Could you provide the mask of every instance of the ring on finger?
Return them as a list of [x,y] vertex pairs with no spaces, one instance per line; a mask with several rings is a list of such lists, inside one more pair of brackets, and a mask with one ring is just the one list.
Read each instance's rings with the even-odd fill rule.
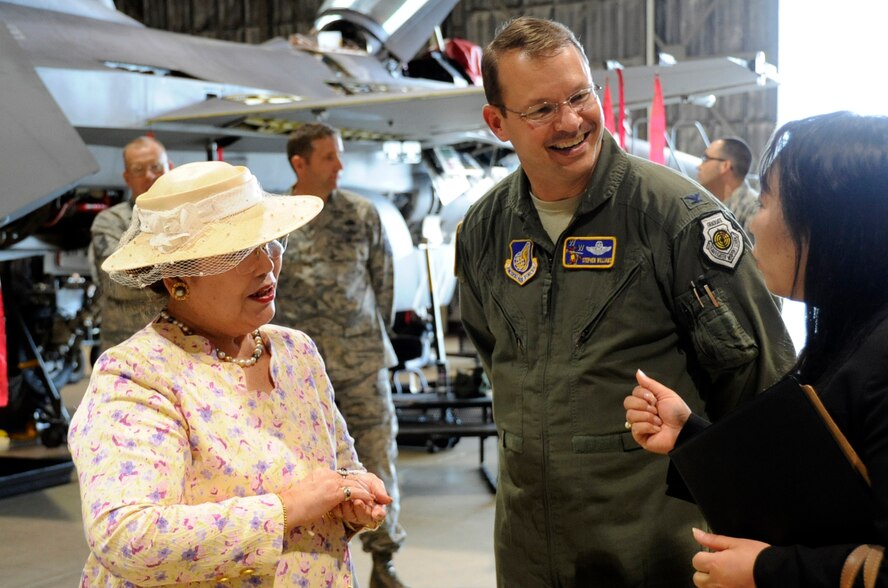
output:
[[341,478],[346,478],[350,472],[345,468],[340,468],[336,471],[343,477]]
[[632,424],[627,420],[624,425],[627,430],[631,430],[632,426]]
[[352,493],[351,488],[347,486],[343,486],[342,489],[344,496],[344,500],[346,501],[350,501],[351,499]]

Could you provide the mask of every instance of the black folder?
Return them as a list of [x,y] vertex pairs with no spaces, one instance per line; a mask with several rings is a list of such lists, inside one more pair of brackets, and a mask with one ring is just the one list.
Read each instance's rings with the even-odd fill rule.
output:
[[725,535],[759,540],[774,545],[800,544],[810,546],[871,542],[877,538],[874,528],[874,504],[865,468],[810,386],[801,386],[791,378],[786,378],[749,402],[687,440],[670,453],[670,458],[714,532]]

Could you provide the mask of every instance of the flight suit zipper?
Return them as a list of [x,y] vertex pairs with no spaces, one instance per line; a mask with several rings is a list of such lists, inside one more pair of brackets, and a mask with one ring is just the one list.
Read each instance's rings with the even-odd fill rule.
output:
[[515,327],[505,309],[496,297],[492,295],[491,298],[498,309],[505,323],[512,335],[517,345],[520,352],[525,356],[525,349],[523,340],[520,335],[517,328]]
[[[541,412],[541,443],[542,461],[543,505],[545,516],[546,537],[548,565],[551,585],[556,586],[555,565],[553,559],[553,541],[552,518],[547,468],[548,460],[548,399],[542,398],[543,408]],[[547,254],[545,258],[547,262],[547,272],[543,277],[544,281],[543,292],[543,314],[548,324],[545,330],[547,334],[546,349],[541,390],[546,390],[545,384],[547,380],[548,370],[552,354],[552,343],[554,326],[549,318],[552,314],[557,285],[555,279],[554,255]],[[556,252],[562,240],[560,236],[555,248]]]
[[618,287],[612,294],[603,306],[598,311],[587,324],[580,333],[577,339],[574,350],[575,355],[577,355],[585,343],[586,343],[606,312],[613,302],[621,296],[623,292],[627,289],[641,269],[641,264],[637,264],[629,273]]

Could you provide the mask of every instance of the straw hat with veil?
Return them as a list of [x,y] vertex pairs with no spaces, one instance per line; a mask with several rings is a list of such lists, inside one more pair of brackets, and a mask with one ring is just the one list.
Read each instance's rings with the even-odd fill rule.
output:
[[319,213],[323,205],[321,199],[314,196],[278,196],[263,192],[256,178],[246,168],[216,161],[185,164],[160,177],[148,192],[137,198],[132,225],[122,238],[120,246],[101,266],[117,282],[134,287],[148,286],[163,278],[212,275],[224,272],[238,265],[258,246],[288,234],[308,222]]

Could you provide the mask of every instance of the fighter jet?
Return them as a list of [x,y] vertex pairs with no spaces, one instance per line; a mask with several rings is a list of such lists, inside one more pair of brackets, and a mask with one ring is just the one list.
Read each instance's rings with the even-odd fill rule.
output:
[[[36,300],[27,321],[37,336],[24,355],[50,360],[48,370],[61,376],[76,369],[77,343],[85,330],[81,307],[62,313],[62,299],[72,291],[67,275],[88,273],[81,244],[70,236],[88,234],[88,223],[78,231],[60,230],[60,219],[73,209],[94,213],[97,203],[81,200],[72,189],[122,190],[120,148],[134,137],[150,132],[166,145],[174,162],[220,157],[250,167],[269,191],[285,191],[294,179],[283,155],[288,132],[303,122],[322,120],[341,130],[346,146],[341,186],[363,193],[377,203],[396,257],[396,305],[399,310],[445,306],[453,293],[452,234],[465,209],[507,172],[510,148],[491,135],[480,114],[485,101],[482,88],[456,75],[447,81],[407,77],[404,65],[422,51],[458,0],[399,1],[329,0],[318,13],[316,39],[274,39],[259,45],[216,40],[149,28],[117,11],[110,0],[0,0],[0,255],[0,275],[5,299]],[[749,60],[726,57],[685,62],[669,66],[625,67],[623,96],[627,111],[647,108],[652,100],[654,74],[660,75],[665,104],[699,101],[705,97],[775,87],[774,72],[763,59]],[[17,271],[42,257],[44,274],[23,280]],[[346,46],[325,41],[350,32],[359,42]],[[56,397],[50,415],[53,424],[64,423],[63,412]],[[61,244],[45,240],[47,226],[53,226]],[[8,354],[15,361],[24,344],[18,339]],[[593,67],[594,80],[603,81],[610,72]],[[80,261],[66,270],[66,255]],[[60,427],[50,436],[58,442]],[[36,315],[51,317],[41,324]]]
[[[399,67],[385,67],[393,62],[405,63],[424,46],[458,0],[412,2],[405,18],[403,2],[329,2],[322,7],[316,24],[321,34],[341,29],[348,23],[370,40],[363,49],[297,45],[281,38],[259,45],[221,41],[148,28],[114,9],[110,0],[9,0],[0,2],[0,122],[4,129],[0,167],[4,193],[0,203],[0,227],[42,205],[93,173],[107,169],[103,154],[85,145],[119,148],[140,132],[151,131],[173,151],[184,150],[215,157],[219,146],[230,154],[282,153],[283,136],[298,123],[320,119],[342,130],[345,140],[375,144],[378,154],[384,141],[418,141],[422,148],[477,142],[497,143],[480,117],[485,95],[479,86],[405,77]],[[652,100],[654,74],[660,74],[665,104],[775,86],[765,62],[720,58],[685,62],[669,66],[629,67],[623,71],[626,110],[646,108]],[[107,178],[92,178],[92,182],[119,181],[116,168]],[[596,68],[592,77],[602,81],[608,72]]]

